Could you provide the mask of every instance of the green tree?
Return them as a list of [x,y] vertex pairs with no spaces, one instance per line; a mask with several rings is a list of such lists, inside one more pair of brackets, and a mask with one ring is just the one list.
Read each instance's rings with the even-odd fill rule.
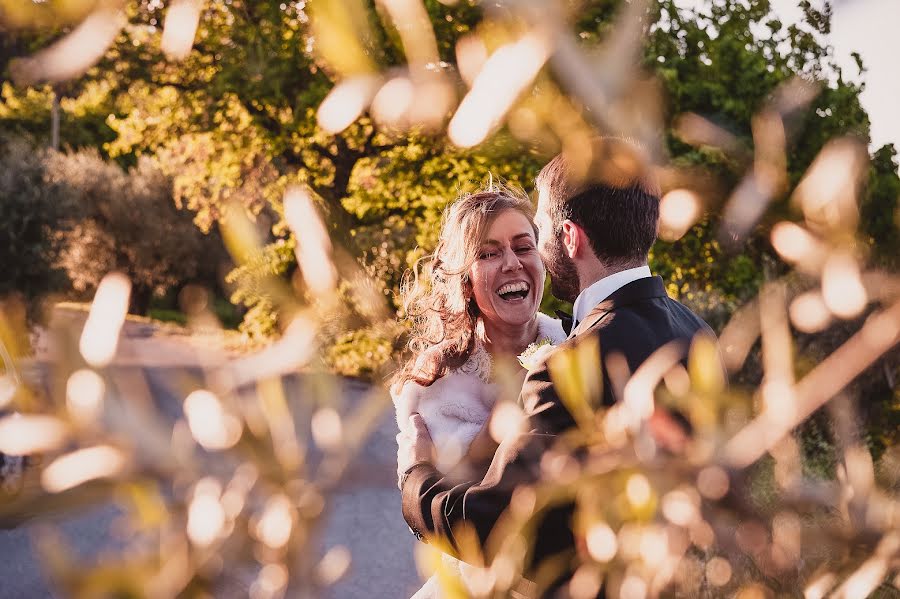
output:
[[126,273],[132,283],[130,312],[145,315],[153,298],[164,296],[190,282],[214,285],[220,265],[227,262],[219,239],[204,234],[193,225],[191,212],[176,207],[172,199],[171,181],[156,168],[148,158],[141,158],[135,167],[125,171],[116,164],[104,161],[94,149],[70,154],[49,153],[44,165],[47,182],[70,189],[75,205],[70,216],[74,224],[70,230],[62,234],[63,248],[57,264],[65,271],[74,290],[80,294],[93,293],[103,276],[114,270]]
[[57,266],[63,245],[60,233],[70,227],[74,201],[69,189],[64,182],[47,181],[45,174],[42,152],[34,153],[25,141],[0,139],[0,259],[4,265],[4,275],[0,284],[0,299],[12,295],[21,295],[30,306],[30,316],[34,317],[39,302],[48,294],[64,291],[67,281],[64,271]]
[[[402,271],[433,246],[442,208],[459,193],[497,175],[527,189],[546,155],[512,139],[505,130],[474,150],[455,149],[443,136],[419,132],[400,134],[379,130],[366,115],[336,136],[319,128],[315,112],[339,75],[316,51],[319,43],[305,6],[273,0],[250,2],[206,2],[192,51],[182,63],[164,59],[159,46],[163,9],[149,0],[129,6],[129,22],[103,60],[79,81],[74,103],[95,107],[84,115],[104,113],[115,138],[103,144],[103,151],[124,165],[135,165],[138,156],[149,155],[172,180],[176,204],[194,211],[196,223],[205,231],[215,226],[229,202],[241,203],[268,232],[268,247],[256,270],[293,274],[290,235],[280,217],[283,189],[295,182],[307,184],[317,193],[336,237],[369,268],[389,298],[395,293]],[[677,242],[660,242],[654,249],[652,267],[670,282],[670,290],[720,326],[737,306],[756,292],[764,276],[760,264],[770,264],[774,274],[784,270],[765,237],[753,233],[737,251],[721,243],[719,207],[747,170],[754,149],[753,118],[782,86],[797,76],[820,86],[809,108],[787,115],[787,180],[766,219],[779,219],[792,214],[786,197],[827,140],[842,135],[868,136],[869,120],[858,99],[863,85],[848,80],[833,63],[830,47],[821,41],[830,28],[830,14],[804,2],[805,20],[787,27],[774,16],[768,1],[710,3],[695,10],[679,9],[673,0],[659,0],[647,13],[643,66],[660,80],[667,103],[665,142],[673,166],[702,168],[710,183],[704,218]],[[456,39],[483,26],[481,8],[468,0],[449,7],[436,0],[424,2],[434,30],[440,59],[453,71]],[[364,1],[359,20],[369,30],[364,40],[368,59],[382,68],[396,68],[405,62],[401,40],[375,4]],[[247,329],[264,335],[277,329],[278,320],[249,266],[230,277],[239,286],[234,299],[249,307]],[[589,2],[578,11],[574,29],[587,48],[605,40],[621,1]],[[677,132],[677,118],[686,113],[697,113],[726,131],[735,140],[731,148],[688,145]],[[892,166],[881,157],[873,166],[882,176],[867,187],[863,205],[882,214]],[[6,106],[25,102],[29,89],[9,89]],[[540,83],[545,88],[554,86],[552,74]]]

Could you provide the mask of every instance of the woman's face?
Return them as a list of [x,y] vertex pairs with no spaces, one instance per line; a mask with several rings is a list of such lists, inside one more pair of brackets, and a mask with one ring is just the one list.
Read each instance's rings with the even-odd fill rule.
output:
[[541,302],[545,273],[536,245],[534,230],[528,218],[518,210],[508,209],[498,214],[490,225],[470,274],[475,300],[485,321],[490,324],[522,325],[529,322],[534,316]]

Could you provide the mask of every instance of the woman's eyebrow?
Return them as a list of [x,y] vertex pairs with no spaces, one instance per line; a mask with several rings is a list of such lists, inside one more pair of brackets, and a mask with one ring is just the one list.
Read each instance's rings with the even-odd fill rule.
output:
[[[523,238],[533,239],[533,233],[522,233],[512,237],[511,241],[517,241]],[[501,245],[501,242],[492,239],[488,239],[483,242],[483,245]]]

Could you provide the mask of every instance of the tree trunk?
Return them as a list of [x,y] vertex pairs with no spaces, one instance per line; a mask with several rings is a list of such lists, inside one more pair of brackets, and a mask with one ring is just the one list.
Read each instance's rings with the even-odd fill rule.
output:
[[54,86],[51,113],[51,149],[58,152],[60,143],[60,95],[58,89]]
[[143,286],[133,285],[131,292],[129,303],[129,313],[142,316],[148,315],[147,314],[153,294],[152,289]]

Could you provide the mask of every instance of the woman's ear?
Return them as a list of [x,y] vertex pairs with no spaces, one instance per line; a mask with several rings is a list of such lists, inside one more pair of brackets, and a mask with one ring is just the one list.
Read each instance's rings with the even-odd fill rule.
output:
[[567,218],[562,224],[562,244],[565,249],[567,254],[570,259],[575,257],[579,253],[585,242],[584,233],[583,229]]

